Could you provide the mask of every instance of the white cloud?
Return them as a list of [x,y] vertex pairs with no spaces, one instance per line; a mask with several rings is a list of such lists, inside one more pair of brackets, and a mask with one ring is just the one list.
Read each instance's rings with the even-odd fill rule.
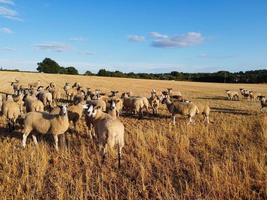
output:
[[149,34],[152,38],[157,39],[161,39],[168,38],[168,36],[166,35],[161,34],[157,32],[150,32]]
[[48,50],[58,52],[65,52],[71,49],[71,47],[69,45],[61,43],[53,42],[49,43],[42,43],[34,45],[34,47],[35,47],[41,50]]
[[175,48],[173,47],[181,48],[193,46],[199,44],[201,44],[204,40],[204,38],[201,33],[195,32],[189,32],[185,34],[181,35],[173,36],[172,37],[155,32],[151,32],[150,35],[153,39],[152,44],[153,47],[164,48]]
[[0,0],[0,3],[5,4],[11,5],[15,5],[14,1],[12,0]]
[[10,34],[14,33],[12,30],[6,27],[2,27],[1,29],[0,27],[0,32],[1,32],[5,33]]
[[5,18],[13,20],[22,21],[22,20],[19,16],[16,10],[8,8],[1,6],[0,7],[0,16],[1,16]]
[[145,41],[145,37],[140,35],[129,35],[128,37],[128,41],[133,42],[144,42]]
[[0,51],[9,51],[7,52],[13,51],[17,51],[15,49],[7,47],[2,47],[4,48],[0,48]]
[[70,38],[69,40],[74,41],[78,41],[82,42],[83,41],[87,41],[87,38],[81,37],[72,37],[74,38]]

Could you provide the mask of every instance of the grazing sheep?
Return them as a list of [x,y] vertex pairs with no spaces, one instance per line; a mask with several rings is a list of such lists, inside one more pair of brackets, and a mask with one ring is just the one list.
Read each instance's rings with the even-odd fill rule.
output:
[[225,91],[227,95],[229,100],[239,100],[239,93],[236,91],[227,90]]
[[147,114],[149,111],[149,102],[147,98],[146,97],[134,96],[130,96],[131,93],[129,92],[125,92],[124,94],[123,92],[121,97],[123,101],[123,107],[126,112],[130,112],[135,114],[138,113],[139,115],[139,117],[143,117],[143,110],[145,107]]
[[267,108],[267,104],[266,97],[265,96],[259,96],[259,98],[261,105],[260,112],[263,112],[263,110],[266,106]]
[[53,135],[55,142],[55,148],[58,152],[58,135],[64,134],[68,129],[69,127],[69,123],[66,104],[60,107],[60,113],[56,115],[51,114],[44,112],[31,112],[26,114],[24,122],[23,138],[22,142],[22,146],[26,148],[26,142],[28,135],[32,132],[33,132],[32,136],[33,140],[36,145],[38,144],[37,139],[35,134],[38,133],[43,134],[47,134],[49,133]]
[[197,106],[191,102],[181,102],[177,101],[173,102],[171,101],[169,96],[167,95],[162,99],[162,103],[167,105],[168,111],[172,114],[173,122],[174,126],[175,124],[176,115],[178,114],[182,115],[187,116],[189,117],[189,121],[188,124],[192,123],[193,122],[192,118],[197,114],[199,113],[199,110]]
[[94,107],[93,104],[86,109],[86,115],[92,119],[94,126],[97,141],[101,154],[103,161],[104,161],[106,155],[108,150],[117,146],[118,160],[118,166],[120,169],[122,148],[124,147],[124,126],[120,120],[109,115],[109,114],[102,112],[101,108],[98,106]]
[[19,103],[14,102],[12,96],[8,96],[6,101],[4,102],[2,106],[2,110],[3,116],[7,119],[8,123],[9,132],[10,132],[15,129],[15,125],[18,118],[20,114],[20,108],[18,104]]

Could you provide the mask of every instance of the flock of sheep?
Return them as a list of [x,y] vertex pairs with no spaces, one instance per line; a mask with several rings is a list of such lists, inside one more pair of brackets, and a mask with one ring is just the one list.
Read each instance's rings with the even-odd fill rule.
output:
[[[92,139],[96,142],[103,160],[103,162],[109,148],[117,148],[118,158],[118,165],[120,166],[122,148],[124,147],[124,126],[120,119],[120,113],[135,115],[142,119],[144,115],[145,110],[147,114],[151,110],[153,115],[157,116],[160,104],[165,104],[172,117],[173,122],[175,125],[175,118],[177,114],[188,116],[189,120],[187,124],[194,123],[193,119],[196,114],[202,114],[204,117],[204,123],[208,125],[209,121],[210,106],[206,104],[192,102],[183,98],[181,93],[177,91],[173,92],[171,88],[158,94],[153,88],[150,97],[135,96],[130,92],[125,92],[119,95],[119,91],[111,91],[109,95],[97,90],[93,90],[84,87],[77,83],[72,84],[66,83],[63,88],[58,87],[52,82],[46,87],[41,86],[40,81],[26,85],[21,84],[19,79],[11,83],[13,90],[13,94],[0,94],[0,111],[7,121],[9,131],[13,131],[19,120],[23,136],[22,147],[26,146],[27,137],[31,134],[34,143],[38,145],[36,134],[52,134],[55,142],[55,147],[58,151],[58,136],[64,134],[69,128],[72,122],[75,131],[79,121],[84,120],[88,128],[88,133]],[[239,90],[244,97],[254,99],[259,98],[262,106],[262,108],[267,106],[266,100],[264,96],[242,89]],[[232,100],[240,98],[238,92],[226,90],[228,98]]]
[[[259,100],[260,102],[261,107],[260,111],[263,112],[263,108],[267,107],[267,104],[266,97],[264,96],[260,93],[249,90],[242,88],[240,88],[240,93],[243,97],[244,98],[251,101]],[[226,90],[226,93],[229,100],[239,100],[239,93],[238,91]]]

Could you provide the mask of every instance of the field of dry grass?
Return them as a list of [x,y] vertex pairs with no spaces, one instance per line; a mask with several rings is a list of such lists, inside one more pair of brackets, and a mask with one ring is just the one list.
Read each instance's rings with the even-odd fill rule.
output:
[[0,72],[0,92],[12,92],[10,82],[16,78],[25,83],[41,80],[42,84],[46,85],[53,80],[60,87],[66,82],[74,83],[78,81],[84,86],[109,91],[114,88],[123,91],[131,91],[135,94],[149,96],[151,89],[155,88],[158,92],[170,86],[174,90],[180,90],[185,97],[195,102],[208,102],[212,110],[210,118],[213,123],[206,127],[200,122],[202,118],[198,115],[196,125],[187,126],[185,118],[178,117],[176,126],[172,125],[166,108],[162,105],[160,109],[160,117],[147,116],[142,120],[132,117],[120,117],[126,128],[126,145],[123,151],[122,167],[118,170],[115,154],[102,166],[94,144],[85,133],[85,124],[81,121],[78,128],[78,136],[67,132],[68,147],[58,152],[54,150],[50,137],[41,138],[39,148],[35,147],[33,142],[30,138],[25,149],[21,147],[22,134],[18,131],[8,134],[5,128],[4,119],[0,117],[0,191],[1,199],[142,199],[267,199],[267,117],[263,114],[259,114],[260,102],[249,102],[243,99],[239,101],[229,101],[225,99],[225,89],[232,89],[237,90],[242,87],[255,90],[267,95],[267,85],[253,85],[201,83],[143,80],[92,77],[61,75],[33,74],[6,72]]

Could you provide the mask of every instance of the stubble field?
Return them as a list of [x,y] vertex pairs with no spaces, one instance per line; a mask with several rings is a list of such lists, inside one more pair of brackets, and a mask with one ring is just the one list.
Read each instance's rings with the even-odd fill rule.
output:
[[195,125],[187,125],[187,119],[183,117],[177,117],[177,125],[173,126],[165,105],[161,105],[159,117],[148,115],[139,121],[137,117],[119,117],[126,127],[126,144],[123,153],[122,165],[119,170],[117,166],[116,154],[109,156],[106,162],[102,165],[95,146],[86,133],[86,126],[83,119],[79,123],[78,134],[66,133],[68,141],[67,148],[56,152],[53,146],[53,141],[52,137],[39,138],[39,148],[35,146],[30,137],[24,150],[21,146],[22,133],[19,129],[9,135],[6,128],[5,119],[0,117],[0,199],[143,199],[267,199],[267,117],[259,112],[260,105],[258,101],[248,101],[244,99],[237,101],[226,100],[225,89],[236,90],[240,88],[252,89],[267,96],[267,85],[259,84],[227,84],[145,80],[77,76],[65,75],[53,75],[28,73],[0,72],[0,92],[13,92],[9,83],[17,78],[26,84],[40,79],[42,85],[47,85],[52,81],[62,88],[65,82],[73,83],[78,81],[83,86],[108,92],[114,89],[121,91],[131,91],[135,94],[149,97],[151,89],[155,89],[159,92],[169,87],[181,91],[184,97],[195,102],[208,102],[212,110],[210,117],[211,123],[206,127],[202,122],[202,116],[197,116]]

